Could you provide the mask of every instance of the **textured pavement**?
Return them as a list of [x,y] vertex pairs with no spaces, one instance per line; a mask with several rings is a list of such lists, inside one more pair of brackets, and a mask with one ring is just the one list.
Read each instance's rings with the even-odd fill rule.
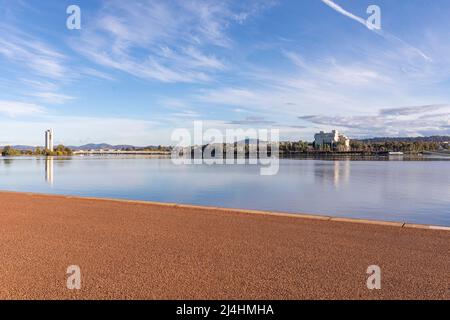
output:
[[[162,205],[0,192],[0,299],[450,299],[450,231],[428,230],[268,215],[262,215],[220,210],[208,210]],[[380,265],[382,274],[381,290],[368,290],[366,286],[366,270],[369,265]],[[67,290],[66,285],[66,270],[69,265],[78,265],[81,269],[81,290]]]

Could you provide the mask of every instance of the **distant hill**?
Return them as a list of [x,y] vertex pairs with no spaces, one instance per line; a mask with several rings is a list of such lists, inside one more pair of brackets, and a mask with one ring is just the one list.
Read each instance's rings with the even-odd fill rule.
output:
[[[450,142],[450,136],[429,136],[427,137],[378,137],[362,139],[353,139],[351,140],[367,143],[397,142],[438,142],[436,143]],[[98,150],[103,149],[126,150],[140,150],[145,149],[149,150],[158,148],[158,146],[148,146],[142,147],[130,145],[113,145],[106,143],[101,143],[97,144],[93,143],[89,143],[81,146],[67,146],[71,149],[75,151],[82,150]],[[33,151],[37,148],[36,146],[20,145],[15,145],[11,147],[15,148],[14,149],[26,151],[27,150]],[[256,144],[261,141],[257,139],[246,139],[243,141],[247,144]],[[43,150],[44,146],[37,146]],[[0,146],[1,150],[4,146]]]
[[354,139],[352,140],[360,141],[366,143],[392,142],[439,142],[437,143],[446,142],[450,142],[450,136],[429,136],[427,137],[377,137],[365,139]]
[[[33,151],[37,148],[36,147],[24,145],[16,145],[14,146],[11,147],[17,150],[26,151]],[[38,147],[42,149],[44,147]]]
[[[151,146],[141,147],[130,145],[113,145],[105,143],[93,144],[95,143],[90,143],[80,146],[69,146],[67,147],[75,151],[80,150],[98,150],[103,149],[126,150],[130,150],[151,149],[157,149],[159,146]],[[38,146],[18,145],[13,145],[12,148],[23,151],[33,151],[37,148],[44,149],[44,146]],[[0,146],[0,149],[2,149],[6,146]]]
[[93,144],[95,143],[89,143],[91,144],[87,144],[80,146],[69,146],[69,148],[75,151],[82,150],[98,150],[103,149],[124,150],[133,150],[152,149],[156,149],[159,147],[157,146],[145,146],[145,147],[130,145],[113,145],[105,143]]
[[136,149],[141,147],[136,147],[132,145],[112,145],[105,143],[96,144],[90,143],[91,144],[87,144],[80,146],[69,146],[69,148],[76,151],[77,150],[90,150],[109,149],[121,150],[132,149]]

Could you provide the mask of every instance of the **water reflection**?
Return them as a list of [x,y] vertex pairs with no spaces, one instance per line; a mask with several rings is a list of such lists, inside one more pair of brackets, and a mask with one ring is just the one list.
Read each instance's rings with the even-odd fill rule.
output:
[[257,166],[194,166],[176,166],[168,159],[158,159],[147,157],[99,157],[54,158],[38,157],[0,158],[0,190],[5,190],[144,200],[275,211],[314,213],[326,215],[444,225],[450,226],[450,175],[444,174],[450,170],[450,161],[350,161],[346,159],[326,160],[298,160],[280,159],[280,170],[276,176],[260,176]]
[[13,163],[14,159],[10,158],[7,158],[3,159],[2,163],[6,166],[9,166]]
[[348,183],[350,175],[350,161],[348,160],[346,161],[336,161],[335,164],[335,175],[335,179],[334,181],[335,187],[338,187],[341,181],[345,183]]
[[53,157],[47,157],[45,162],[45,166],[46,182],[51,185],[53,185],[54,179],[54,170],[53,172],[54,161]]
[[335,161],[331,162],[325,161],[326,162],[321,161],[314,164],[314,169],[315,177],[327,185],[331,182],[336,189],[340,187],[343,184],[348,183],[350,176],[350,160],[344,161]]

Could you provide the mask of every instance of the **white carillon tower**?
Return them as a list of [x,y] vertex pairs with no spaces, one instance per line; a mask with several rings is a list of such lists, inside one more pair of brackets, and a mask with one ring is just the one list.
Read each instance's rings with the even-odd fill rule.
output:
[[45,132],[45,149],[50,150],[48,151],[52,151],[54,150],[53,147],[53,129],[50,129]]

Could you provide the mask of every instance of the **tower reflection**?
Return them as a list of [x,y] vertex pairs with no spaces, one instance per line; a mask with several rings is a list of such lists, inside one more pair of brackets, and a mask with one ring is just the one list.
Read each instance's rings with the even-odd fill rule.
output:
[[54,160],[53,157],[46,157],[45,165],[46,181],[48,184],[53,185],[54,177],[53,165]]

